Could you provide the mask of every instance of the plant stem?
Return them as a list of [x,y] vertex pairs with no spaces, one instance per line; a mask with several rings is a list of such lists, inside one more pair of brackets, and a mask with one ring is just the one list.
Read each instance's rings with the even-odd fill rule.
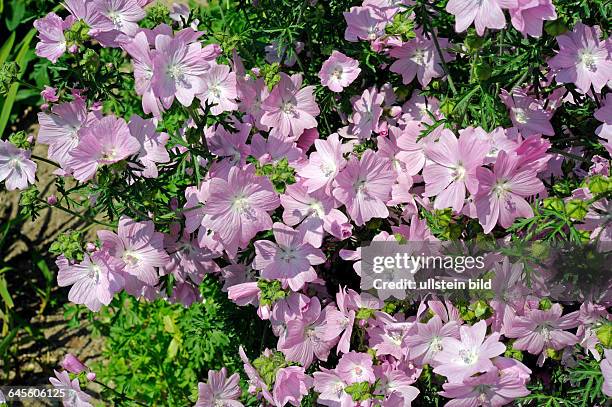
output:
[[148,405],[144,403],[129,397],[123,393],[122,393],[111,387],[103,383],[98,381],[94,381],[94,383],[98,384],[105,388],[106,389],[111,391],[117,395],[125,399],[135,403],[142,406],[148,407]]
[[423,13],[425,16],[426,28],[429,33],[431,33],[434,44],[437,52],[440,58],[442,67],[447,77],[449,87],[455,96],[457,92],[454,83],[447,65],[442,52],[434,27],[432,25],[430,16],[426,8],[423,8]]
[[32,154],[31,157],[32,158],[46,163],[49,164],[58,168],[61,168],[58,164],[52,161],[42,157]]
[[38,201],[42,203],[47,207],[52,209],[55,208],[65,212],[74,216],[82,220],[88,222],[92,222],[104,226],[114,228],[115,225],[97,220],[91,217],[87,217],[61,205],[50,205],[45,201],[39,198]]
[[570,153],[564,151],[556,148],[550,148],[549,151],[566,157],[575,160],[583,162],[591,163],[591,160],[589,160],[583,157]]

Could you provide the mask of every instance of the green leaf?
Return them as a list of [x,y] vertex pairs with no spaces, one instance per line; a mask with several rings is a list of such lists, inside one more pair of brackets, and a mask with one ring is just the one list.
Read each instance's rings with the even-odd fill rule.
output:
[[[4,131],[8,123],[14,102],[16,98],[19,87],[19,84],[13,84],[10,89],[6,97],[2,102],[2,108],[0,111],[0,138]],[[24,64],[28,52],[30,48],[30,44],[37,31],[35,29],[31,29],[26,35],[21,44],[19,51],[15,60],[19,65],[21,69],[19,76],[20,79],[27,67]]]
[[14,304],[10,295],[8,291],[7,282],[5,278],[4,277],[0,277],[0,296],[3,300],[5,304],[8,308],[13,308]]
[[17,26],[22,22],[25,15],[26,7],[25,1],[21,0],[13,0],[11,4],[11,9],[12,13],[10,19],[6,16],[5,20],[8,31],[14,31]]
[[4,63],[8,58],[13,47],[15,39],[16,33],[12,32],[8,39],[6,40],[0,49],[0,65],[4,64]]

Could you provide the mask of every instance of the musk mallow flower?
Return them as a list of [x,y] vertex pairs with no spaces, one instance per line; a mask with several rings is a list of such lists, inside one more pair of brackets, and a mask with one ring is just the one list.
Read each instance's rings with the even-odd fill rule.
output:
[[395,172],[392,168],[389,160],[381,158],[374,151],[367,149],[359,161],[354,155],[336,178],[337,187],[333,191],[334,197],[344,204],[354,222],[360,226],[374,217],[385,218],[390,214],[385,204],[389,200],[393,184],[396,178]]
[[373,132],[378,132],[379,128],[379,121],[383,112],[382,105],[384,101],[384,94],[378,91],[374,88],[367,89],[358,97],[352,99],[353,113],[349,120],[352,125],[350,131],[352,135],[359,139],[365,139],[370,138]]
[[560,83],[574,83],[582,93],[587,93],[592,85],[596,93],[600,93],[602,89],[612,78],[612,43],[611,39],[600,40],[601,31],[598,26],[589,27],[578,21],[572,31],[557,37],[559,52],[547,62],[555,74],[556,81]]
[[153,60],[152,88],[156,97],[161,99],[165,108],[170,108],[175,97],[183,106],[191,106],[195,96],[202,93],[205,87],[203,76],[210,67],[210,63],[207,59],[200,42],[195,39],[177,35],[173,37],[166,35],[158,35],[155,39],[155,50]]
[[443,391],[438,394],[451,399],[445,406],[451,407],[484,406],[499,407],[510,404],[515,399],[528,395],[530,392],[526,387],[524,382],[518,377],[510,375],[501,375],[497,368],[493,368],[479,376],[465,378],[462,382],[452,382],[443,384]]
[[324,263],[326,259],[322,251],[304,242],[305,231],[303,228],[296,230],[284,224],[277,222],[271,226],[276,243],[266,240],[259,240],[254,243],[256,255],[252,267],[257,270],[261,270],[261,277],[269,280],[274,279],[281,281],[284,285],[289,286],[294,291],[298,291],[307,283],[316,280],[317,274],[312,266]]
[[307,395],[313,384],[313,379],[305,373],[304,367],[298,366],[289,366],[277,370],[272,393],[276,406],[284,406],[288,404],[298,407],[301,405],[302,398]]
[[520,158],[513,153],[508,154],[504,151],[500,151],[496,160],[493,171],[483,167],[477,168],[476,175],[478,182],[478,191],[475,196],[476,213],[485,233],[488,233],[498,224],[507,229],[518,216],[528,218],[533,216],[533,210],[525,198],[541,192],[544,188],[535,171],[528,167],[520,167]]
[[548,310],[544,310],[534,309],[528,310],[524,316],[516,316],[512,322],[510,327],[506,330],[505,336],[512,338],[517,338],[513,345],[514,349],[525,350],[532,354],[538,354],[547,348],[551,348],[555,350],[560,350],[568,346],[572,346],[580,341],[574,334],[566,331],[578,326],[578,311],[561,316],[563,311],[560,304],[556,303]]
[[[397,59],[390,67],[391,72],[397,73],[401,75],[403,84],[410,84],[416,75],[419,82],[422,86],[427,86],[433,78],[441,77],[445,74],[441,64],[441,58],[435,47],[433,40],[424,36],[421,30],[416,30],[416,37],[402,44],[401,46],[392,48],[390,52],[390,56]],[[445,50],[448,46],[448,39],[439,37],[438,41],[442,51],[442,56],[446,62],[455,58]]]
[[485,28],[501,29],[505,27],[506,23],[502,8],[512,8],[517,6],[517,0],[450,0],[446,6],[445,10],[455,16],[455,28],[456,32],[463,32],[474,22],[477,34],[482,37]]
[[59,372],[54,370],[55,377],[49,378],[49,381],[53,387],[70,391],[66,393],[62,400],[64,406],[85,407],[90,407],[94,406],[89,402],[92,401],[92,397],[80,389],[79,379],[76,377],[71,380],[68,371],[63,371]]
[[38,112],[39,129],[37,138],[37,142],[49,145],[48,154],[49,159],[56,161],[64,170],[68,169],[68,162],[71,158],[69,153],[76,148],[79,143],[80,131],[82,128],[93,124],[97,120],[92,113],[88,113],[86,104],[84,100],[78,97],[74,101],[53,106],[50,112]]
[[348,353],[350,349],[350,342],[356,315],[356,309],[352,300],[353,296],[357,295],[353,290],[349,290],[345,287],[341,287],[336,296],[338,309],[332,309],[327,312],[327,317],[324,334],[324,339],[329,340],[334,340],[339,338],[337,349],[338,353]]
[[427,323],[416,322],[416,331],[405,339],[405,345],[408,349],[408,358],[422,365],[428,364],[435,366],[435,356],[443,349],[442,344],[444,338],[454,338],[459,339],[459,326],[456,321],[450,321],[444,324],[438,315],[434,315]]
[[0,182],[4,181],[7,190],[11,191],[17,189],[25,189],[28,184],[35,184],[35,173],[38,165],[30,159],[31,152],[17,147],[8,141],[0,140]]
[[318,126],[315,117],[319,115],[320,111],[317,105],[313,94],[314,86],[307,86],[301,89],[302,83],[302,74],[295,74],[291,76],[284,73],[280,73],[280,80],[270,93],[268,97],[263,101],[261,107],[264,113],[261,118],[261,123],[277,131],[281,136],[286,137],[298,138],[306,129],[310,129]]
[[339,139],[338,135],[334,133],[324,140],[318,139],[314,141],[316,151],[311,153],[307,163],[297,171],[297,175],[304,180],[304,185],[307,189],[309,194],[323,188],[327,194],[331,194],[331,185],[337,175],[346,166],[346,161],[343,156],[342,144]]
[[237,94],[237,89],[236,72],[230,72],[230,67],[226,65],[215,64],[211,64],[210,69],[202,76],[203,80],[203,92],[196,96],[205,104],[210,105],[210,112],[214,115],[218,115],[223,112],[236,110],[238,106],[236,102]]
[[325,325],[327,318],[327,312],[335,307],[327,306],[322,312],[320,302],[317,297],[313,297],[301,314],[291,319],[286,322],[286,330],[283,336],[279,338],[278,348],[285,355],[288,360],[301,363],[306,368],[311,364],[315,356],[318,360],[326,361],[331,350],[337,341],[325,339]]
[[612,94],[607,94],[603,102],[601,107],[594,112],[594,116],[598,121],[603,122],[595,131],[596,135],[601,138],[601,144],[607,149],[610,154],[612,154]]
[[557,16],[555,8],[551,0],[517,0],[516,7],[510,7],[509,12],[511,17],[511,21],[514,28],[525,35],[529,35],[535,37],[540,37],[542,34],[542,29],[544,20],[555,20]]
[[327,87],[334,92],[342,92],[344,88],[350,85],[358,76],[361,71],[358,61],[345,55],[341,52],[334,50],[329,58],[323,63],[318,75],[321,80],[322,85]]
[[158,174],[157,163],[166,163],[170,161],[169,154],[165,146],[169,139],[168,133],[158,133],[156,130],[156,124],[154,119],[144,119],[137,115],[132,115],[128,127],[132,136],[137,139],[140,144],[140,149],[136,158],[144,168],[137,172],[141,173],[144,178],[157,178]]
[[109,25],[112,29],[131,36],[135,35],[139,29],[138,22],[146,17],[146,13],[136,0],[95,0],[92,2],[93,10],[108,19]]
[[528,137],[532,135],[539,134],[553,136],[555,133],[550,121],[552,114],[543,107],[543,103],[528,95],[522,90],[514,89],[511,94],[505,90],[500,91],[500,97],[505,105],[508,107],[513,125],[517,128],[523,137]]
[[68,286],[72,286],[67,297],[71,302],[84,305],[91,310],[95,312],[99,311],[102,305],[108,305],[111,301],[115,293],[119,292],[123,288],[125,283],[122,271],[124,264],[111,256],[107,251],[97,251],[89,255],[85,255],[84,259],[81,263],[72,264],[62,255],[56,261],[59,270],[57,277],[58,285],[62,287]]
[[68,17],[64,20],[56,14],[52,12],[44,17],[36,20],[33,24],[38,32],[38,37],[40,41],[36,44],[36,55],[40,57],[49,59],[52,63],[56,63],[59,58],[63,55],[67,48],[67,43],[63,32],[70,27],[74,21],[73,17]]
[[218,371],[208,370],[208,381],[205,383],[198,383],[198,398],[195,407],[214,407],[218,406],[239,407],[244,406],[239,400],[242,393],[239,385],[240,377],[237,372],[228,377],[227,370],[225,367]]
[[317,400],[317,402],[321,405],[332,407],[343,406],[352,406],[354,403],[351,396],[345,392],[345,388],[349,386],[338,374],[335,370],[331,370],[321,367],[319,370],[313,373],[314,382],[313,383],[315,392],[319,393]]
[[374,372],[372,356],[367,353],[360,353],[352,351],[342,355],[335,369],[339,377],[346,383],[351,384],[364,382],[373,383],[377,380]]
[[458,213],[463,208],[466,196],[466,190],[473,194],[477,192],[478,185],[475,171],[483,164],[485,157],[489,150],[489,144],[484,140],[478,137],[476,129],[470,127],[461,131],[459,139],[449,130],[445,129],[437,142],[429,143],[425,151],[427,158],[431,161],[423,168],[423,178],[425,182],[425,196],[430,197],[435,196],[434,208],[441,209],[449,207]]
[[73,176],[78,180],[83,182],[93,178],[98,167],[115,163],[139,152],[141,147],[140,143],[136,138],[132,136],[124,119],[111,116],[107,116],[92,125],[81,130],[81,136],[77,147],[69,152],[70,160],[66,163],[73,171]]
[[218,237],[228,253],[235,254],[238,248],[246,247],[254,236],[260,231],[271,229],[272,221],[268,212],[278,208],[280,201],[269,178],[256,176],[252,167],[243,170],[237,167],[232,167],[229,171],[227,178],[212,178],[209,185],[207,201],[203,211],[206,216],[202,221],[203,225],[211,229]]
[[433,357],[437,365],[433,372],[443,375],[452,383],[460,383],[466,378],[480,372],[486,372],[494,367],[490,359],[503,354],[507,347],[499,341],[500,334],[495,332],[486,338],[487,324],[482,320],[472,326],[464,325],[460,327],[460,340],[452,337],[447,337],[442,339],[442,349]]
[[383,12],[372,7],[351,7],[349,12],[344,12],[343,15],[347,24],[345,31],[344,37],[347,41],[356,42],[360,40],[373,41],[385,34],[386,17]]
[[159,275],[157,269],[163,267],[171,261],[164,248],[164,234],[154,231],[154,225],[152,221],[137,222],[123,215],[119,221],[118,229],[116,234],[108,230],[98,230],[98,237],[102,244],[102,248],[107,251],[113,257],[121,262],[124,266],[123,270],[126,278],[126,290],[134,295],[138,295],[143,286],[154,286],[158,283]]

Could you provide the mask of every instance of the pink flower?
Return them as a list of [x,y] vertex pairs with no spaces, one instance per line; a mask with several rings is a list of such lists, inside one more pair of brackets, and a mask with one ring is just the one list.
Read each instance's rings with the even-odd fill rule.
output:
[[276,243],[266,240],[259,240],[254,243],[256,255],[253,264],[253,268],[261,271],[261,276],[266,279],[276,279],[282,282],[284,287],[288,285],[293,291],[298,291],[307,283],[313,281],[317,278],[317,274],[312,266],[324,263],[326,259],[322,251],[313,247],[308,243],[304,243],[305,229],[295,230],[288,226],[278,222],[271,226]]
[[221,405],[231,407],[241,407],[244,405],[238,400],[242,393],[239,384],[240,377],[238,373],[234,373],[228,379],[226,367],[224,367],[219,371],[208,370],[208,383],[198,383],[198,399],[194,407],[213,407]]
[[555,133],[550,121],[552,114],[543,107],[541,102],[529,96],[522,90],[514,90],[511,94],[502,89],[500,96],[505,105],[510,109],[510,117],[514,126],[517,128],[523,137],[528,137],[532,135],[539,134],[553,136]]
[[365,89],[360,97],[353,99],[353,114],[349,121],[352,122],[351,133],[359,139],[366,139],[370,138],[371,134],[378,131],[379,121],[383,112],[382,105],[384,101],[384,94],[377,92],[375,88]]
[[340,337],[336,351],[343,353],[348,353],[350,349],[350,341],[354,326],[356,306],[352,300],[353,297],[359,295],[354,291],[349,289],[347,293],[346,287],[341,287],[336,296],[338,309],[332,309],[327,312],[327,318],[324,335],[324,339],[329,340],[334,340]]
[[385,34],[384,30],[386,23],[386,18],[384,14],[372,7],[351,7],[350,12],[344,12],[343,14],[347,24],[344,37],[347,41],[356,42],[360,40],[374,41]]
[[348,384],[351,384],[365,382],[374,383],[376,379],[373,368],[373,363],[372,356],[366,353],[360,353],[353,351],[343,354],[336,367],[336,372],[341,379]]
[[612,154],[612,96],[609,94],[607,94],[603,106],[598,109],[594,112],[594,117],[598,120],[604,123],[598,127],[595,132],[602,140],[601,142],[603,146],[607,149],[610,154]]
[[612,397],[612,350],[606,349],[604,350],[605,358],[600,362],[600,367],[604,380],[602,387],[602,391],[606,396]]
[[122,118],[117,118],[113,116],[106,116],[99,121],[81,131],[82,135],[76,148],[70,151],[71,158],[67,164],[74,172],[74,177],[78,180],[83,182],[93,178],[99,166],[111,164],[115,163],[137,153],[140,149],[140,144],[138,140],[132,136],[126,123]]
[[49,59],[52,63],[56,63],[59,58],[63,55],[66,50],[67,45],[65,36],[63,31],[71,26],[74,21],[73,17],[69,17],[64,20],[53,12],[51,12],[44,17],[35,21],[33,25],[37,29],[40,42],[36,44],[36,55],[40,57]]
[[[433,78],[442,77],[444,74],[439,53],[438,53],[432,40],[426,37],[422,34],[421,30],[417,30],[415,38],[403,43],[400,47],[395,47],[391,49],[390,56],[398,59],[390,67],[391,71],[402,75],[402,80],[404,84],[410,84],[416,75],[419,82],[422,86],[427,86]],[[439,44],[442,50],[448,48],[448,39],[442,38],[438,38]],[[443,51],[444,60],[447,61],[454,59],[453,55]]]
[[313,384],[313,379],[309,376],[305,374],[304,367],[296,366],[291,366],[282,368],[277,371],[273,390],[273,397],[277,406],[284,406],[288,403],[293,406],[299,407],[303,396],[307,395]]
[[487,327],[486,322],[482,320],[472,326],[464,325],[460,327],[460,334],[461,340],[451,337],[444,338],[442,341],[442,350],[435,355],[435,360],[438,365],[433,372],[446,376],[450,383],[460,383],[466,378],[480,372],[486,372],[494,367],[490,359],[500,355],[506,350],[506,346],[499,341],[500,334],[495,332],[485,339]]
[[480,406],[493,407],[500,407],[511,403],[514,399],[528,395],[530,392],[519,378],[512,376],[500,375],[498,369],[494,368],[479,376],[466,378],[463,382],[453,382],[443,384],[444,391],[438,393],[445,397],[454,399],[444,405],[448,407],[476,407]]
[[273,40],[271,44],[264,47],[265,53],[265,59],[269,64],[278,63],[282,63],[284,66],[291,67],[297,62],[297,55],[301,53],[304,48],[304,43],[299,41],[295,42],[294,46],[290,46],[288,50],[286,46],[279,47],[278,41]]
[[28,184],[35,184],[35,173],[38,165],[30,159],[31,152],[18,148],[8,141],[0,140],[0,182],[4,180],[6,189],[10,191],[17,189],[23,189],[27,188]]
[[203,75],[204,86],[201,94],[197,95],[200,100],[205,104],[211,105],[210,112],[214,115],[218,115],[226,111],[234,111],[238,106],[235,99],[237,98],[236,79],[236,73],[230,72],[230,68],[226,65],[212,64],[211,68]]
[[483,164],[485,157],[489,150],[489,145],[485,140],[478,138],[476,129],[470,127],[461,131],[459,139],[449,130],[445,129],[437,142],[428,143],[426,154],[431,161],[423,170],[423,178],[425,182],[425,196],[430,197],[435,196],[434,208],[441,209],[449,207],[458,213],[463,208],[466,196],[466,190],[473,194],[477,193],[478,183],[476,176],[477,169]]
[[220,253],[216,253],[209,249],[204,247],[200,247],[197,239],[191,239],[185,230],[180,238],[175,235],[165,235],[165,248],[170,256],[170,262],[164,266],[165,272],[172,272],[179,282],[191,281],[196,284],[200,284],[206,273],[216,273],[221,271],[219,267],[212,259],[220,256]]
[[57,372],[59,371],[54,370],[55,376],[49,379],[50,383],[56,388],[71,390],[70,392],[66,392],[66,394],[62,400],[64,406],[69,407],[93,407],[90,402],[93,398],[80,389],[79,381],[76,377],[71,381],[67,371]]
[[139,4],[137,0],[94,0],[93,5],[94,10],[108,19],[113,29],[121,32],[130,36],[135,35],[139,29],[138,22],[144,18],[145,18],[146,14]]
[[349,385],[333,370],[329,370],[322,367],[320,370],[313,373],[314,381],[314,389],[319,395],[316,402],[325,406],[335,407],[342,406],[352,406],[354,403],[351,396],[343,390]]
[[124,271],[126,275],[126,291],[137,296],[143,286],[155,286],[158,282],[158,273],[156,269],[163,267],[171,260],[163,248],[163,234],[154,230],[154,225],[152,221],[137,222],[123,215],[119,221],[117,234],[107,230],[98,230],[98,237],[102,244],[103,249],[108,251],[114,258],[119,260],[124,266]]
[[56,105],[52,107],[50,113],[42,112],[38,113],[39,129],[37,141],[40,143],[49,145],[48,156],[51,159],[59,163],[63,169],[68,170],[68,163],[71,158],[69,153],[75,149],[79,143],[80,130],[84,127],[91,125],[97,120],[93,114],[88,114],[86,105],[84,99],[76,98],[73,102]]
[[144,113],[151,113],[156,117],[160,117],[163,111],[163,107],[162,103],[155,93],[152,86],[153,68],[153,54],[150,48],[149,41],[145,32],[138,32],[131,41],[123,46],[123,47],[133,60],[133,66],[135,81],[135,89],[137,94],[142,97],[142,105]]
[[170,136],[166,133],[157,133],[155,121],[151,119],[146,120],[137,115],[133,115],[130,119],[128,126],[130,133],[140,144],[140,148],[137,158],[144,168],[142,170],[142,176],[146,178],[157,178],[158,174],[156,163],[166,163],[171,160],[165,146]]
[[505,27],[506,23],[502,8],[517,8],[517,0],[450,0],[445,8],[447,12],[455,15],[455,28],[456,32],[463,32],[474,22],[477,34],[483,36],[485,28],[501,29]]
[[542,33],[543,20],[555,20],[557,16],[555,8],[551,0],[517,0],[517,8],[511,7],[509,10],[512,24],[517,30],[525,35],[530,35],[534,37],[540,37]]
[[397,146],[400,150],[397,154],[397,159],[402,163],[407,174],[411,176],[417,175],[425,165],[426,159],[425,149],[429,138],[419,140],[420,130],[414,126],[407,126],[397,139]]
[[59,270],[57,278],[58,285],[62,287],[72,285],[68,297],[69,300],[77,304],[82,304],[86,306],[91,310],[97,312],[102,305],[109,305],[115,293],[119,292],[124,287],[124,279],[122,274],[123,264],[112,257],[107,252],[101,251],[97,251],[90,255],[86,255],[83,261],[77,264],[70,264],[64,256],[60,256],[56,261]]
[[442,345],[444,338],[459,338],[459,326],[455,321],[451,321],[444,324],[438,315],[434,315],[427,323],[416,323],[416,332],[405,339],[405,344],[408,349],[408,355],[410,359],[422,365],[428,364],[431,365],[434,363],[437,353],[443,349]]
[[[258,372],[253,366],[250,362],[243,349],[242,344],[239,347],[239,355],[243,363],[244,370],[248,377],[249,393],[254,394],[261,392],[267,402],[274,404],[275,402],[269,390],[269,386],[263,380]],[[270,356],[271,352],[268,348],[262,353],[266,356]]]
[[315,118],[320,112],[313,96],[314,86],[307,86],[301,89],[302,81],[302,74],[295,74],[289,77],[286,73],[281,73],[279,82],[273,89],[270,94],[262,103],[262,109],[264,112],[261,118],[261,123],[274,129],[282,136],[296,138],[300,136],[306,129],[310,129],[317,126],[317,122]]
[[358,61],[348,57],[342,53],[334,50],[331,55],[323,64],[319,72],[319,76],[322,85],[327,87],[334,92],[342,92],[342,90],[353,82],[361,72]]
[[360,226],[374,217],[385,218],[390,214],[385,204],[390,198],[391,191],[396,175],[391,166],[390,161],[380,158],[373,150],[366,150],[360,160],[352,156],[345,168],[336,177],[337,186],[333,192],[334,197],[344,204],[354,222]]
[[155,95],[162,100],[164,107],[169,108],[176,97],[183,106],[191,106],[195,96],[202,93],[206,87],[203,77],[210,66],[206,53],[197,39],[177,35],[173,37],[166,35],[158,35],[155,39],[155,50],[153,60],[152,88]]
[[61,367],[69,372],[74,374],[78,374],[84,371],[88,370],[87,366],[82,363],[77,357],[69,353],[64,356],[64,357],[60,363]]
[[587,93],[591,86],[599,93],[608,81],[612,80],[612,58],[610,54],[612,50],[612,43],[610,39],[600,40],[601,31],[598,26],[590,27],[578,22],[572,32],[556,37],[560,48],[556,56],[549,60],[548,64],[555,73],[556,81],[560,83],[574,83],[582,93]]
[[288,186],[285,193],[280,198],[281,204],[284,208],[283,217],[283,221],[290,226],[295,226],[299,224],[300,229],[304,230],[304,241],[317,248],[321,247],[325,232],[335,235],[335,225],[348,225],[348,218],[340,211],[334,208],[335,202],[333,198],[327,195],[321,190],[309,194],[302,183],[297,183]]
[[328,306],[322,313],[320,302],[317,297],[313,297],[308,304],[307,308],[301,312],[302,314],[287,321],[285,334],[279,339],[278,348],[291,361],[299,362],[306,368],[311,364],[315,356],[320,360],[326,361],[330,351],[335,345],[335,341],[324,340],[325,327],[325,323],[327,319],[327,312],[332,309]]
[[238,248],[246,247],[258,231],[270,229],[272,225],[272,221],[268,212],[273,210],[279,206],[279,199],[270,181],[265,177],[255,176],[253,169],[242,170],[232,166],[226,179],[222,178],[214,178],[210,180],[209,196],[203,212],[209,216],[204,218],[203,224],[211,229],[216,234],[223,244],[227,252],[235,254]]
[[538,354],[548,348],[560,350],[567,346],[571,346],[579,342],[578,338],[573,334],[564,330],[575,328],[578,324],[578,312],[573,312],[562,317],[562,307],[558,304],[553,304],[552,308],[548,310],[531,309],[523,316],[516,316],[510,327],[506,329],[505,337],[513,338],[519,338],[514,342],[513,347],[520,350],[525,350],[532,354]]
[[43,90],[40,94],[43,99],[48,102],[56,102],[60,99],[57,95],[57,89],[54,88],[49,86],[45,86]]
[[478,191],[475,197],[476,212],[480,223],[483,227],[485,233],[489,233],[498,222],[503,228],[508,228],[517,217],[524,217],[528,218],[533,216],[533,211],[525,198],[536,194],[544,189],[542,182],[537,177],[536,172],[527,167],[519,167],[519,158],[514,154],[510,155],[504,151],[500,151],[494,167],[494,171],[484,168],[478,168],[476,172],[478,183]]
[[298,170],[297,174],[304,180],[304,185],[307,189],[309,193],[319,190],[324,187],[327,194],[331,194],[331,185],[338,174],[346,165],[346,161],[343,157],[342,144],[339,140],[338,135],[334,133],[324,140],[318,139],[314,141],[316,151],[310,154],[309,159],[306,165]]

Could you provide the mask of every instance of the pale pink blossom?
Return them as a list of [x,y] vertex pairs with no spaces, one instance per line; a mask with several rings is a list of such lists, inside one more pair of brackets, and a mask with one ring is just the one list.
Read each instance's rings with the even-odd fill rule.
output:
[[502,100],[510,111],[510,117],[514,126],[517,128],[523,137],[528,137],[532,135],[539,134],[553,136],[555,133],[550,121],[552,113],[544,108],[542,102],[528,95],[522,90],[513,90],[511,94],[502,89],[500,96]]
[[238,106],[236,102],[237,92],[236,73],[230,72],[230,68],[226,65],[212,64],[211,68],[203,75],[203,80],[204,84],[202,93],[197,95],[204,105],[210,105],[210,112],[214,115],[218,115],[223,112],[236,110]]
[[298,170],[297,174],[304,180],[304,185],[310,193],[318,190],[324,188],[327,194],[331,194],[331,186],[333,181],[346,164],[343,154],[342,144],[339,139],[338,135],[334,133],[324,140],[318,139],[314,141],[316,151],[310,154],[309,159],[306,165]]
[[31,155],[30,151],[18,148],[9,141],[0,140],[0,182],[4,181],[7,190],[10,191],[17,189],[25,189],[30,184],[34,184],[36,180],[35,175],[37,167],[36,163],[30,159]]
[[349,132],[355,137],[362,140],[370,138],[373,132],[378,132],[379,128],[379,121],[383,112],[382,105],[384,101],[384,94],[379,92],[374,88],[364,90],[362,94],[352,100],[353,109],[353,113],[349,121],[352,125]]
[[440,395],[452,399],[444,405],[448,407],[476,407],[480,406],[495,407],[499,407],[510,404],[515,399],[528,395],[530,392],[522,381],[516,377],[505,375],[500,375],[498,369],[494,368],[479,376],[469,377],[460,382],[452,382],[443,384],[444,391],[440,392]]
[[334,50],[331,55],[323,64],[319,72],[319,76],[322,85],[327,87],[334,92],[342,92],[344,88],[350,85],[357,77],[361,71],[358,61],[349,57],[338,51]]
[[359,161],[354,155],[336,178],[337,187],[333,191],[334,197],[344,204],[354,222],[359,226],[373,218],[386,218],[389,214],[386,203],[390,198],[391,190],[396,177],[389,160],[380,157],[373,150],[366,150]]
[[506,23],[502,8],[517,8],[517,0],[450,0],[446,6],[445,10],[455,16],[455,30],[458,32],[463,32],[474,22],[477,34],[482,37],[486,28],[501,29],[505,27]]
[[288,404],[298,407],[301,405],[302,398],[307,395],[313,384],[313,378],[305,374],[304,367],[298,366],[290,366],[279,369],[276,374],[273,391],[273,397],[277,406],[284,406]]
[[372,7],[351,7],[350,12],[344,12],[343,14],[347,24],[345,31],[344,37],[347,41],[356,42],[360,40],[374,41],[385,34],[386,17],[384,13]]
[[74,21],[74,18],[68,17],[64,20],[56,14],[52,12],[44,17],[36,20],[33,24],[38,32],[38,37],[40,41],[36,44],[36,55],[40,57],[49,59],[52,63],[56,63],[59,58],[63,55],[67,47],[66,39],[63,32],[70,27]]
[[239,384],[240,377],[237,372],[227,378],[227,369],[224,367],[219,371],[208,370],[208,381],[205,383],[198,383],[198,399],[194,407],[214,407],[218,406],[237,407],[241,407],[244,405],[238,400],[242,393]]
[[555,8],[551,0],[517,0],[517,8],[513,7],[509,9],[512,24],[517,30],[525,35],[529,35],[535,37],[540,37],[542,34],[542,28],[545,20],[555,20],[557,16]]
[[68,390],[62,400],[63,405],[67,407],[92,407],[91,401],[93,400],[91,396],[81,390],[78,377],[71,380],[67,371],[63,371],[59,372],[54,369],[55,377],[50,377],[49,382],[56,388]]
[[130,133],[140,144],[140,149],[137,155],[137,159],[144,168],[140,171],[136,171],[146,178],[158,178],[158,172],[157,163],[168,163],[170,160],[169,154],[165,146],[169,139],[168,133],[158,133],[156,130],[156,122],[152,119],[146,120],[137,115],[133,115],[130,119],[128,126]]

